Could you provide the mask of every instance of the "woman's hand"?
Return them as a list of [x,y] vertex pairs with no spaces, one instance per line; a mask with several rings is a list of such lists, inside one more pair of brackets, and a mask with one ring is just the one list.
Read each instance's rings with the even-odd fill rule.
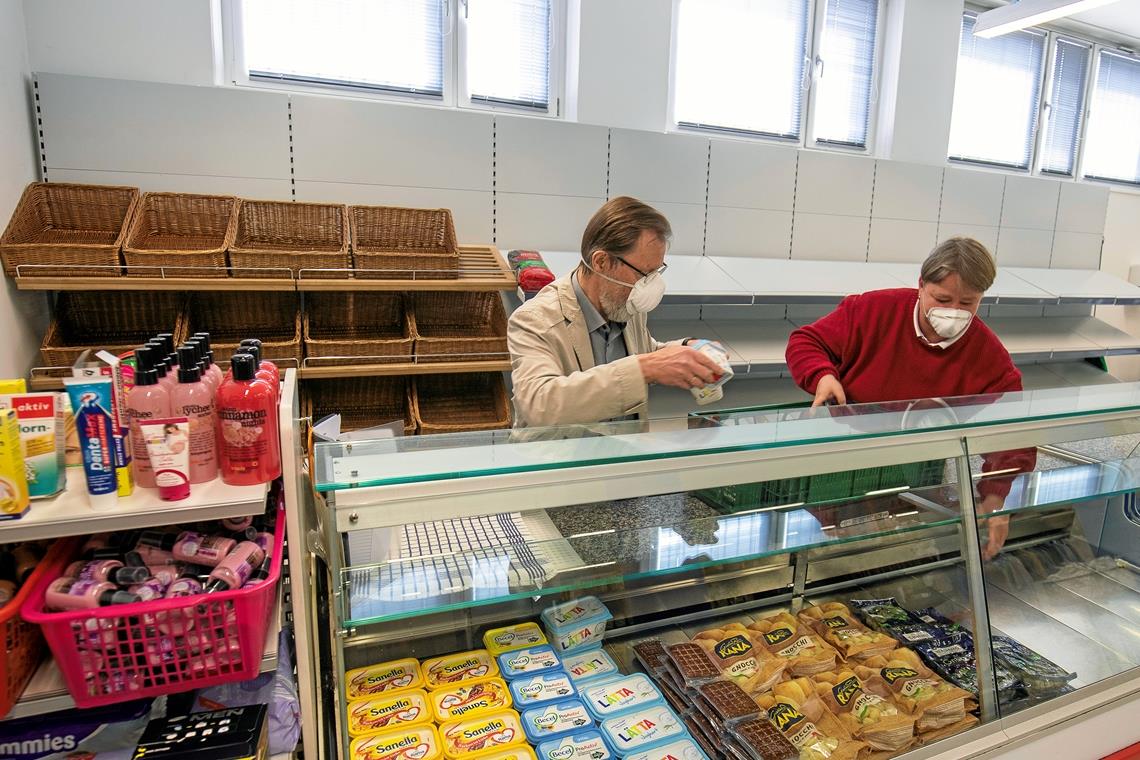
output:
[[832,400],[841,405],[847,403],[845,392],[841,384],[835,376],[828,374],[821,378],[817,384],[817,390],[812,404],[812,408],[820,406]]
[[[987,540],[982,550],[983,559],[987,561],[991,560],[999,554],[1008,537],[1009,527],[1009,516],[990,517],[985,522],[987,529]],[[977,511],[979,515],[988,514],[1001,511],[1004,507],[1004,497],[995,494],[991,494],[984,497],[978,506]]]

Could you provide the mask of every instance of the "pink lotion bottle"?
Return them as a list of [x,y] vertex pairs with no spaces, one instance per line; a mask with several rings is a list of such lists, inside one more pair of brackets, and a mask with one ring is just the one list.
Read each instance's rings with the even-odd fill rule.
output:
[[158,375],[159,384],[166,388],[169,394],[177,383],[176,373],[172,372],[164,346],[162,341],[156,338],[148,341],[147,346],[151,349],[153,356],[152,364]]
[[193,340],[197,341],[200,345],[202,350],[202,356],[207,366],[206,372],[212,377],[215,390],[220,386],[224,376],[224,374],[214,361],[214,355],[211,346],[209,333],[205,332],[200,332],[193,335]]
[[202,380],[194,349],[188,345],[178,349],[179,360],[178,385],[174,388],[171,400],[171,411],[173,415],[186,417],[189,421],[189,472],[191,484],[209,482],[218,476],[218,466],[216,452],[216,417],[213,391],[210,385]]
[[143,421],[171,417],[170,395],[166,387],[160,384],[157,371],[153,368],[154,354],[149,347],[141,347],[135,351],[137,366],[134,386],[127,392],[126,407],[130,426],[132,455],[132,464],[136,481],[141,487],[156,488],[155,477],[150,465],[146,443],[140,427]]

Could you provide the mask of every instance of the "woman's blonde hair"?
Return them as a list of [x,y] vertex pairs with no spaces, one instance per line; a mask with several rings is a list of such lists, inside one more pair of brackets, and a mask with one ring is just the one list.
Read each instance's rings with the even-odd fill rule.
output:
[[921,278],[923,282],[939,283],[951,274],[958,274],[965,285],[983,294],[991,287],[997,275],[996,264],[992,255],[982,243],[975,239],[967,237],[952,237],[941,243],[933,249],[924,262],[921,269]]

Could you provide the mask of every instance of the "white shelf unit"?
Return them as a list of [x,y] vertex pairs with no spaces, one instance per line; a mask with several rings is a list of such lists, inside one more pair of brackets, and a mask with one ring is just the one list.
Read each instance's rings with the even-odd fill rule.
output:
[[130,497],[120,499],[112,509],[93,510],[87,497],[85,478],[80,468],[68,468],[66,490],[53,498],[33,501],[29,510],[21,519],[0,522],[0,543],[42,539],[170,525],[185,521],[214,520],[260,513],[264,508],[267,486],[228,486],[219,478],[208,483],[192,485],[190,498],[179,501],[164,501],[159,498],[157,489],[137,487]]

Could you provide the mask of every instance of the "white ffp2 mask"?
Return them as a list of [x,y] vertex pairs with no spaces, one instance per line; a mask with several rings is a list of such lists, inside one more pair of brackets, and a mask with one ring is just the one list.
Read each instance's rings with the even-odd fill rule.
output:
[[952,339],[962,334],[971,324],[974,314],[968,310],[943,307],[934,307],[926,311],[926,317],[931,326],[938,335],[944,339]]
[[625,303],[625,310],[631,315],[649,313],[659,305],[666,291],[666,284],[660,272],[654,271],[639,279],[631,285],[603,274],[584,263],[591,272],[609,282],[631,288]]

